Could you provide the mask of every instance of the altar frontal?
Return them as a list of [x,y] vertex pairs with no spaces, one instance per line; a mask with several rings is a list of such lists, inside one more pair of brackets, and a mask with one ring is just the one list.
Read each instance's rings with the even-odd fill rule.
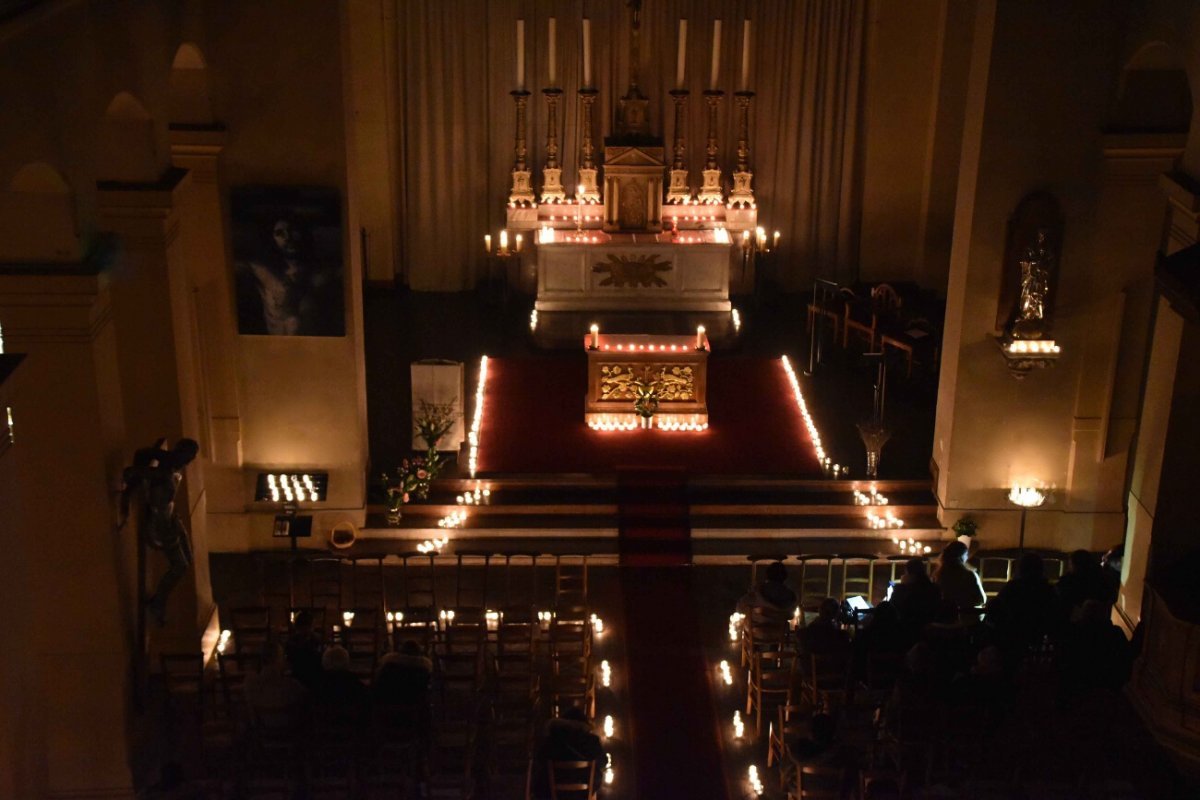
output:
[[631,430],[639,428],[656,428],[675,431],[700,431],[708,428],[708,411],[706,399],[709,344],[703,328],[698,328],[696,336],[627,335],[623,334],[601,335],[594,326],[585,343],[588,361],[585,421],[592,430]]

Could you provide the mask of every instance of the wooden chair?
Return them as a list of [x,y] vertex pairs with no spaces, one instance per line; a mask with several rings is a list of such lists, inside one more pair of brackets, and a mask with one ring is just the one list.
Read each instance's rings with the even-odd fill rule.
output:
[[750,608],[746,618],[742,620],[741,643],[741,664],[743,668],[750,665],[753,655],[759,651],[784,649],[790,644],[789,639],[791,615],[787,611],[774,609],[768,606]]
[[756,653],[752,656],[747,682],[747,691],[746,714],[755,714],[755,731],[760,735],[764,713],[764,704],[775,698],[786,700],[790,694],[795,675],[795,654],[787,651],[766,651]]
[[322,607],[333,611],[343,606],[342,592],[343,590],[342,559],[334,557],[316,557],[308,560],[308,571],[309,605],[313,607]]
[[901,305],[901,300],[895,289],[888,284],[882,283],[872,289],[869,301],[861,300],[846,304],[843,321],[843,348],[847,347],[851,331],[866,337],[869,351],[875,351],[875,341],[881,318],[886,318],[897,313]]
[[839,558],[841,569],[841,577],[840,590],[835,596],[844,601],[849,596],[861,596],[869,602],[873,602],[872,598],[874,593],[874,574],[875,556],[867,554],[841,554]]
[[598,765],[596,761],[551,761],[546,765],[552,800],[595,800],[597,796],[598,783],[597,779]]
[[887,333],[882,333],[880,337],[880,345],[885,357],[889,348],[900,352],[906,359],[906,377],[911,379],[915,353],[920,353],[922,363],[936,365],[940,350],[940,345],[932,325],[925,320],[919,319],[897,325]]
[[272,616],[270,606],[253,606],[251,607],[237,607],[229,609],[228,626],[232,635],[234,650],[240,654],[260,654],[272,635]]
[[[807,732],[809,725],[810,709],[806,706],[789,703],[777,707],[777,720],[769,731],[768,744],[767,767],[771,767],[774,762],[778,761],[783,764],[787,758],[789,741],[796,736]],[[781,781],[785,775],[781,769]]]
[[486,551],[465,550],[456,552],[455,573],[455,592],[454,609],[458,612],[477,609],[482,613],[488,606],[488,575],[492,554]]
[[796,766],[794,791],[788,791],[788,800],[842,800],[846,779],[846,771],[843,767],[807,764]]
[[589,656],[576,653],[558,653],[552,651],[550,656],[551,666],[548,689],[550,706],[550,712],[558,716],[566,709],[572,706],[579,706],[584,710],[589,719],[595,716],[596,693],[594,673]]
[[[555,586],[554,607],[557,615],[567,616],[568,612],[588,607],[588,555],[582,556],[557,556],[555,566]],[[572,561],[563,561],[569,557]]]
[[801,610],[801,623],[806,623],[805,614],[815,614],[823,600],[834,595],[833,578],[833,558],[824,556],[801,556],[799,591],[799,606]]
[[809,670],[804,679],[804,686],[808,701],[816,708],[830,708],[839,705],[850,696],[850,677],[851,655],[849,650],[829,653],[809,653]]
[[353,608],[373,608],[380,610],[387,608],[387,595],[382,556],[354,557],[347,560],[351,581],[350,595]]

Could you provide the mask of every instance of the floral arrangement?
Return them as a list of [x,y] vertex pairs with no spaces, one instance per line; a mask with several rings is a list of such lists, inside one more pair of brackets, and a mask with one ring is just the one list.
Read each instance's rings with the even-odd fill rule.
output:
[[427,499],[432,481],[437,478],[441,467],[441,462],[435,449],[431,449],[425,456],[402,460],[394,473],[383,472],[382,478],[389,509],[394,511],[414,499]]
[[425,442],[430,451],[436,450],[437,444],[454,426],[460,416],[456,405],[453,401],[444,403],[434,403],[421,398],[417,412],[414,415],[414,433]]
[[635,413],[644,418],[649,418],[656,414],[663,391],[664,384],[661,378],[636,380],[632,384],[635,398],[634,407]]
[[957,536],[962,536],[973,537],[976,533],[978,525],[970,516],[965,516],[960,518],[953,524],[952,529]]

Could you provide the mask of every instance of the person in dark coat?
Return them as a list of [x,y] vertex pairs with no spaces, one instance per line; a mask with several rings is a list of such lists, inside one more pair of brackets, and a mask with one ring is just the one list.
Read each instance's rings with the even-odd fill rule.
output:
[[593,783],[598,788],[603,785],[602,775],[607,756],[599,737],[593,732],[583,709],[574,706],[565,710],[560,718],[551,720],[546,727],[533,759],[531,771],[531,795],[538,800],[548,800],[552,795],[550,784],[550,763],[557,761],[592,761]]

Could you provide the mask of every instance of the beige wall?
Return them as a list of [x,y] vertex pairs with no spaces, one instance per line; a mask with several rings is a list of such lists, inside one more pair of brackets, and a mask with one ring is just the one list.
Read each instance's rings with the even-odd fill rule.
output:
[[863,152],[864,174],[859,276],[864,280],[916,280],[921,273],[921,217],[927,158],[934,127],[938,89],[939,33],[946,3],[941,0],[920,0],[910,3],[872,2],[866,54]]
[[[1129,213],[1144,194],[1109,188],[1103,213],[1096,207],[1103,188],[1103,156],[1100,137],[1121,41],[1121,17],[1115,6],[1102,14],[1092,3],[1074,2],[1048,6],[1032,3],[981,3],[975,33],[949,283],[948,311],[934,449],[939,468],[938,494],[947,524],[965,512],[977,517],[986,547],[1016,543],[1019,515],[1004,499],[1011,482],[1042,481],[1055,487],[1054,503],[1028,517],[1027,544],[1061,548],[1110,546],[1121,539],[1125,452],[1108,453],[1089,436],[1120,383],[1140,381],[1140,371],[1118,374],[1112,365],[1116,350],[1105,337],[1120,321],[1111,314],[1124,287],[1151,279],[1153,247],[1139,255],[1102,250],[1095,244],[1101,220]],[[1042,188],[1058,197],[1066,217],[1054,333],[1064,352],[1057,366],[1017,381],[1008,372],[993,340],[1008,217],[1024,195]]]

